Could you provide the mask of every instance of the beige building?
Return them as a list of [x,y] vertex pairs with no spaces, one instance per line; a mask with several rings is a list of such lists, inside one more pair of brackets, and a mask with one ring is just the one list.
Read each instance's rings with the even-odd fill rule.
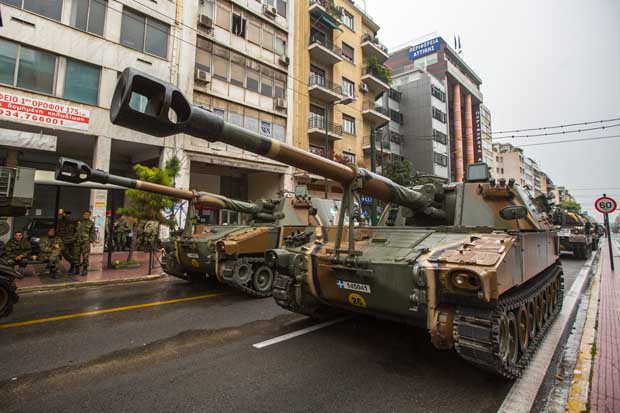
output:
[[[388,59],[387,49],[378,42],[376,36],[379,26],[350,0],[297,0],[295,4],[295,54],[293,61],[295,104],[292,118],[294,145],[312,152],[341,162],[368,165],[368,158],[364,158],[363,141],[378,127],[387,123],[390,119],[381,108],[375,106],[375,99],[382,93],[389,91],[389,79],[382,64]],[[296,182],[306,184],[314,196],[323,196],[326,182],[321,177],[309,175],[302,171],[296,171]],[[339,184],[329,183],[329,197],[341,197],[342,189]]]

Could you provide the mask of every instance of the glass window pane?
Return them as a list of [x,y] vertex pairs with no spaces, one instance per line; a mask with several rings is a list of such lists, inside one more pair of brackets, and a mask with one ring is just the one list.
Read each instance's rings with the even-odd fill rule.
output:
[[87,28],[88,17],[89,3],[90,0],[73,0],[72,6],[71,8],[70,25],[81,30],[86,30]]
[[244,86],[245,73],[244,72],[244,67],[237,64],[232,64],[231,67],[231,83],[242,87]]
[[21,9],[22,4],[22,0],[0,0],[0,3],[3,3],[15,6],[16,7],[20,7]]
[[215,55],[213,59],[214,65],[214,71],[213,73],[215,77],[225,81],[228,81],[228,60],[226,60],[220,57],[216,56]]
[[259,123],[258,119],[252,116],[246,115],[245,114],[244,121],[244,128],[257,132],[259,128]]
[[278,36],[277,36],[275,40],[275,52],[278,54],[283,56],[286,55],[286,41],[282,38]]
[[222,5],[218,4],[217,10],[216,23],[219,26],[227,30],[230,30],[231,18],[230,14],[230,10],[226,8]]
[[260,37],[261,29],[260,25],[254,22],[250,21],[248,25],[248,37],[247,35],[248,40],[254,43],[259,44],[260,42]]
[[277,13],[281,16],[285,18],[286,18],[287,3],[283,0],[278,0],[277,5]]
[[107,0],[90,0],[90,5],[88,25],[88,31],[95,34],[103,36],[104,27],[107,5]]
[[273,127],[273,137],[278,140],[284,142],[285,140],[286,130],[285,132],[285,127],[280,125],[274,124]]
[[261,94],[268,97],[272,97],[273,93],[273,80],[272,78],[262,74],[261,79]]
[[258,92],[259,88],[259,73],[251,70],[247,70],[247,75],[246,88],[254,91]]
[[281,81],[275,81],[274,96],[274,97],[279,98],[284,98],[285,96],[285,83]]
[[164,58],[167,58],[168,43],[169,27],[168,25],[152,18],[148,18],[147,21],[146,30],[145,51]]
[[56,56],[51,54],[27,48],[22,46],[20,53],[17,82],[17,86],[28,89],[45,93],[52,94],[53,92],[55,70],[56,68]]
[[236,112],[229,112],[229,122],[235,125],[244,127],[243,126],[243,115]]
[[142,113],[146,111],[146,107],[148,103],[148,99],[144,96],[141,95],[134,92],[132,92],[131,98],[129,104],[130,108]]
[[210,73],[211,73],[211,61],[212,57],[211,53],[200,49],[196,49],[196,66],[203,70],[205,70]]
[[64,97],[68,99],[90,104],[95,105],[98,103],[98,92],[99,86],[100,68],[73,60],[67,60],[67,64],[64,87]]
[[16,61],[17,51],[17,44],[0,39],[0,83],[12,85],[14,84],[14,77]]
[[60,20],[61,16],[62,4],[63,0],[25,0],[23,5],[24,9],[37,13],[55,20]]
[[266,49],[272,51],[274,50],[274,33],[270,32],[266,30],[263,30],[262,41],[262,46]]
[[124,7],[123,12],[121,34],[121,44],[137,50],[143,50],[144,46],[145,18],[144,16],[136,13]]
[[271,132],[272,124],[269,122],[265,121],[261,121],[260,124],[260,131],[261,135],[271,137]]

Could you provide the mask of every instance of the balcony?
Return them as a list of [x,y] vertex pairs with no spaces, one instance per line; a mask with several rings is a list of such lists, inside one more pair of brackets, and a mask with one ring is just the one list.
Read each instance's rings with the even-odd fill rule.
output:
[[[391,137],[385,132],[377,132],[375,140],[375,146],[378,157],[382,151],[386,155],[394,154],[395,155],[401,155],[401,140],[396,137]],[[364,136],[362,144],[362,148],[365,152],[369,152],[371,147],[370,140],[370,136]],[[395,134],[392,132],[393,136]]]
[[312,16],[324,25],[332,29],[340,30],[341,20],[342,13],[340,9],[334,6],[332,0],[310,0],[310,4],[309,11]]
[[389,92],[390,86],[389,87],[390,80],[388,77],[374,66],[367,66],[363,72],[362,80],[368,87],[369,91],[376,95],[377,95],[383,92],[385,93]]
[[309,85],[309,94],[311,98],[322,102],[331,104],[341,100],[343,98],[342,91],[342,87],[333,83],[324,77],[313,73],[310,77],[308,85]]
[[369,121],[375,128],[380,127],[388,123],[390,119],[389,109],[382,107],[376,105],[375,101],[365,101],[363,104],[362,114],[365,120]]
[[362,41],[361,47],[364,58],[375,57],[379,63],[384,63],[389,57],[389,53],[387,47],[380,43],[377,38],[372,36],[369,34],[364,34],[361,39]]
[[330,66],[343,61],[342,53],[341,49],[336,47],[329,41],[318,36],[311,36],[309,44],[309,50],[312,61]]
[[326,132],[326,125],[327,127],[327,135],[330,139],[337,140],[343,139],[342,138],[343,133],[342,126],[331,122],[326,122],[325,118],[316,116],[311,113],[308,120],[308,134],[310,139],[320,139],[324,140]]

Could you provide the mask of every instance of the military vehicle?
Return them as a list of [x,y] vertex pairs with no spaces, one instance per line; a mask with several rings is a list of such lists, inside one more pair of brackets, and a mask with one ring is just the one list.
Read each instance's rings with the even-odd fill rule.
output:
[[561,253],[572,253],[575,258],[586,259],[590,257],[594,249],[592,231],[593,231],[591,223],[582,216],[577,213],[557,208],[553,215],[553,223],[561,228],[558,233]]
[[[225,122],[210,111],[189,103],[177,87],[132,69],[126,69],[119,79],[111,105],[111,120],[115,124],[160,137],[181,133],[212,141],[220,141],[341,183],[345,189],[337,226],[320,228],[286,237],[284,248],[268,251],[266,260],[277,271],[273,294],[277,303],[286,309],[314,317],[330,314],[334,309],[402,321],[428,330],[433,344],[440,349],[454,349],[469,362],[508,378],[518,377],[528,363],[562,305],[563,275],[556,236],[545,216],[540,214],[527,194],[513,181],[491,181],[486,164],[469,165],[466,182],[446,184],[431,182],[408,189],[384,177],[353,165],[345,165]],[[354,195],[358,193],[371,196],[389,204],[379,227],[357,227],[345,224],[346,215],[352,216]],[[139,111],[129,103],[136,93],[148,100],[145,110]]]
[[592,251],[597,251],[599,247],[600,243],[600,239],[604,236],[604,227],[587,214],[582,214],[581,217],[590,224],[590,232],[592,239]]
[[[307,227],[329,225],[331,209],[339,208],[336,201],[312,199],[303,190],[289,197],[273,200],[261,200],[255,203],[237,201],[215,194],[178,189],[115,175],[99,170],[94,170],[81,161],[60,157],[56,173],[56,180],[78,183],[89,181],[162,194],[190,201],[189,213],[184,230],[170,241],[164,244],[166,252],[163,262],[163,269],[167,274],[190,281],[204,280],[209,277],[216,277],[219,281],[233,286],[255,297],[271,296],[274,274],[272,269],[264,264],[264,252],[278,247],[283,239],[293,234],[306,231]],[[203,226],[192,223],[196,206],[230,210],[249,215],[251,219],[249,225]]]
[[[35,170],[30,168],[18,167],[19,168],[0,167],[0,217],[13,217],[25,215],[32,206],[34,191],[34,182]],[[0,317],[8,316],[12,311],[14,304],[17,303],[19,298],[16,292],[16,287],[15,280],[22,277],[12,266],[7,265],[7,263],[0,259]],[[6,230],[11,228],[3,221]]]

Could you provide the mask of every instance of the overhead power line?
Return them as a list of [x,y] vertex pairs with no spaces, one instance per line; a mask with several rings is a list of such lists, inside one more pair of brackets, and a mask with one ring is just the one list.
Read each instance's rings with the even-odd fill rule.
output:
[[510,135],[499,137],[495,137],[491,140],[507,139],[526,138],[539,137],[560,135],[577,133],[581,133],[596,130],[602,130],[616,127],[620,127],[620,124],[616,124],[612,125],[603,126],[588,128],[572,130],[555,132],[544,133],[527,135]]
[[602,123],[606,123],[620,120],[620,118],[616,118],[612,119],[608,119],[593,121],[561,125],[553,126],[549,126],[534,128],[520,129],[501,131],[493,131],[492,133],[493,135],[497,134],[516,133],[527,132],[532,131],[552,129],[577,126],[586,126],[592,124]]
[[586,138],[567,140],[555,141],[547,142],[543,142],[528,144],[519,145],[519,147],[534,146],[557,144],[586,141],[599,140],[609,139],[620,138],[620,135],[612,135],[610,136],[596,137]]

